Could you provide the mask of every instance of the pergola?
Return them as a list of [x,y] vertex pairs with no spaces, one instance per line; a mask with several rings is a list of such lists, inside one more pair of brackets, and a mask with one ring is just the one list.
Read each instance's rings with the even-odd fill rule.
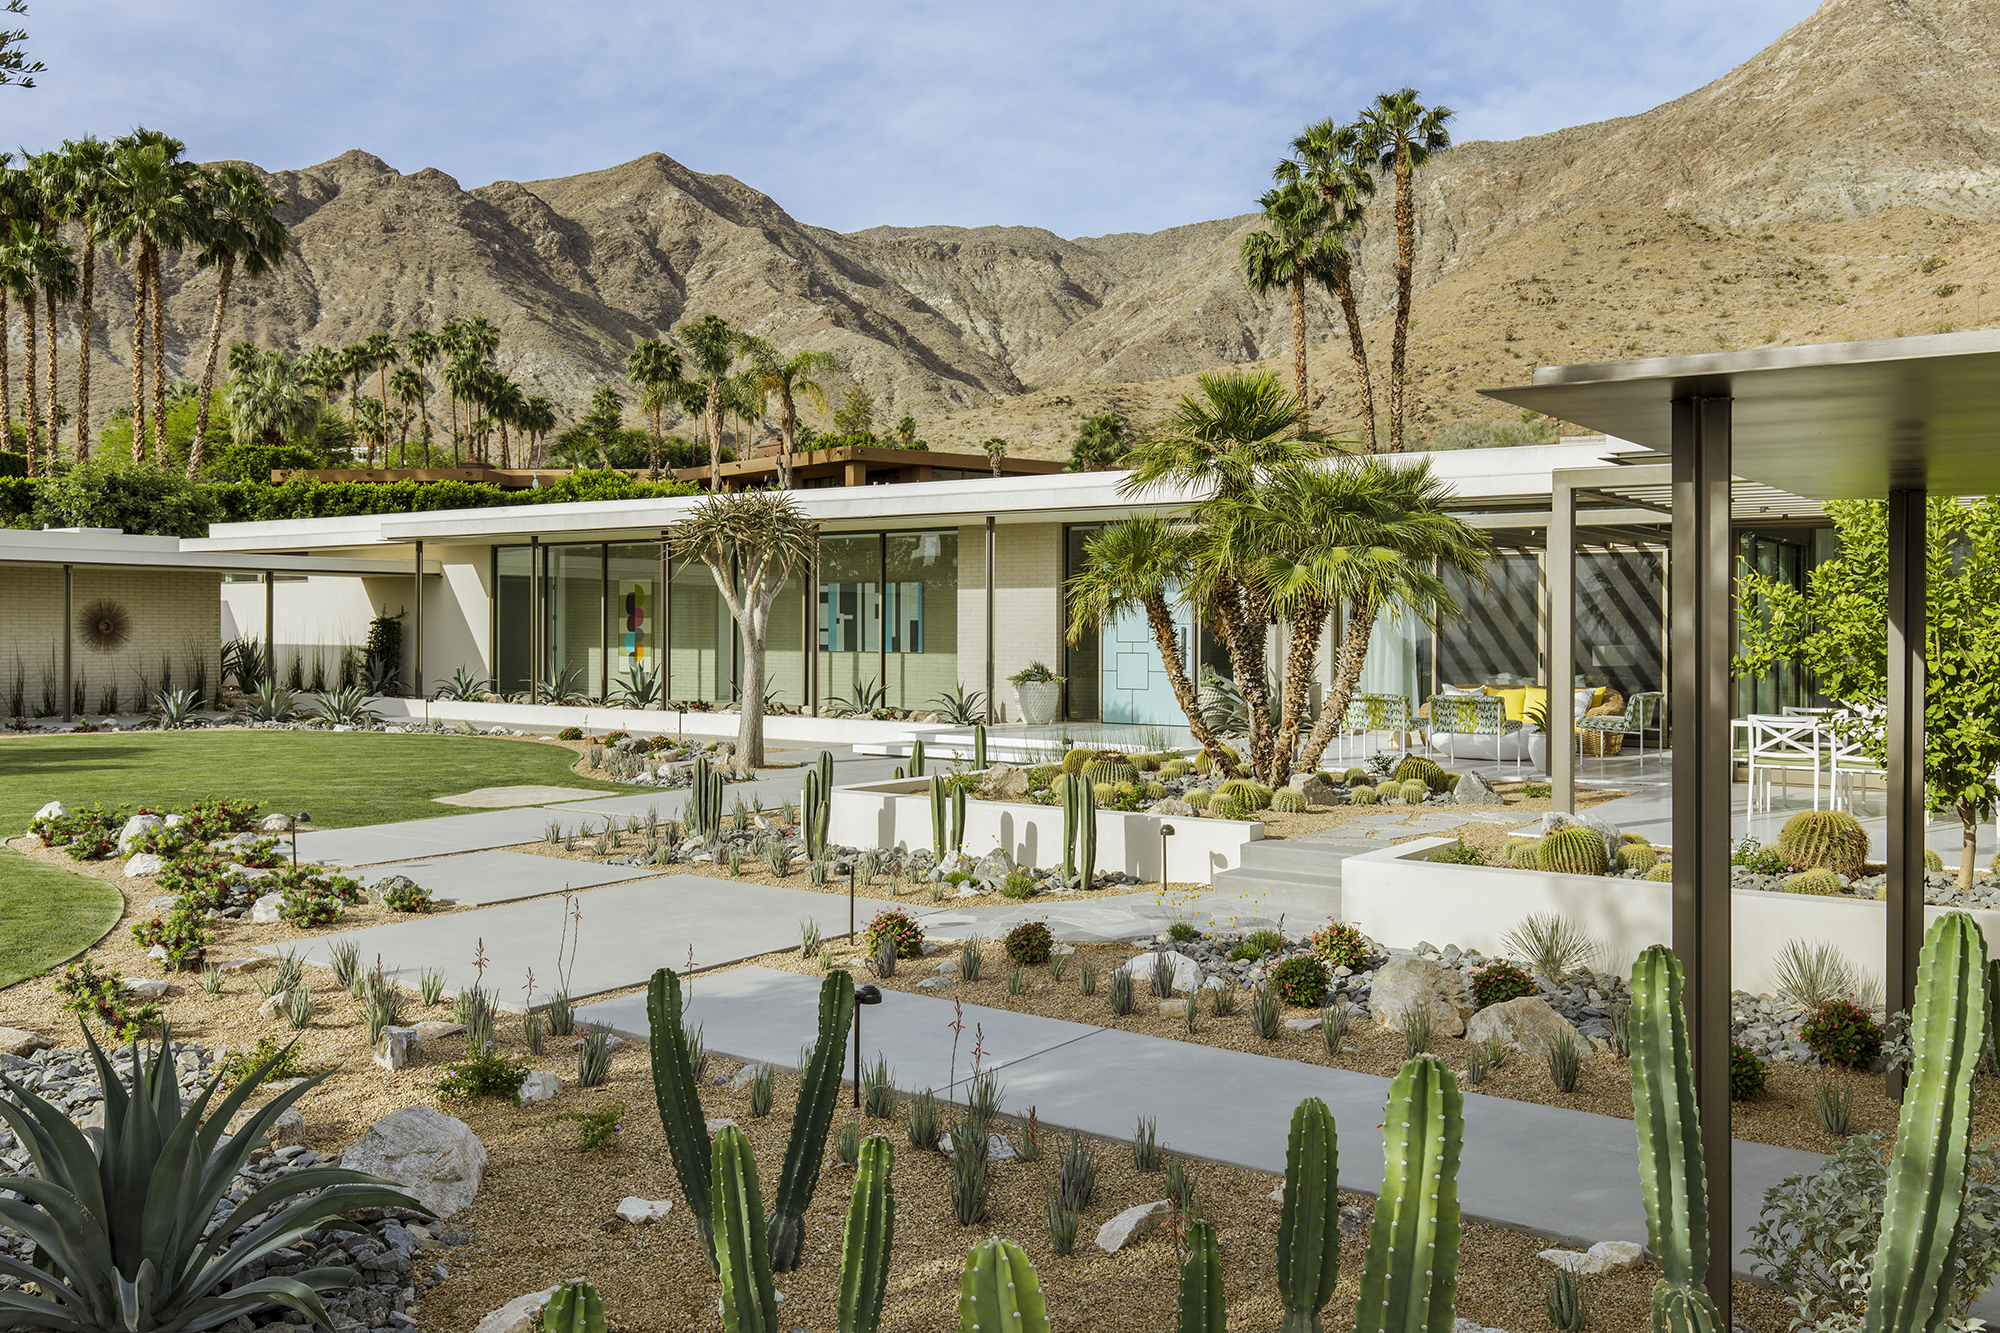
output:
[[[1671,498],[1671,697],[1674,721],[1672,946],[1683,964],[1710,1205],[1709,1288],[1726,1321],[1733,1247],[1730,1220],[1731,777],[1732,479],[1762,484],[1814,500],[1886,498],[1888,503],[1887,894],[1886,997],[1891,1010],[1912,1008],[1924,919],[1924,749],[1925,501],[1928,496],[2000,493],[2000,330],[1537,369],[1529,386],[1481,391],[1487,396],[1666,452]],[[1558,495],[1550,534],[1551,682],[1570,679],[1572,574],[1573,496]],[[1549,733],[1560,737],[1573,731],[1573,695],[1566,689],[1549,689]]]

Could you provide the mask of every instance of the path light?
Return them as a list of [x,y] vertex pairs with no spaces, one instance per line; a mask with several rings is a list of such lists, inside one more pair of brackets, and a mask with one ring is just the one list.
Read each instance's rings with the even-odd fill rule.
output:
[[296,866],[298,860],[296,847],[297,827],[302,822],[310,822],[311,817],[309,813],[301,811],[288,816],[290,823],[289,829],[291,845],[291,862]]
[[[850,943],[856,942],[856,920],[855,893],[857,860],[850,859],[848,868],[850,911],[850,928],[849,933]],[[804,813],[802,808],[801,812],[802,818]]]
[[858,1110],[861,1104],[861,1029],[860,1018],[861,1006],[882,1003],[882,995],[878,987],[870,983],[857,988],[855,992],[853,1106]]
[[1168,863],[1167,850],[1167,839],[1176,833],[1175,828],[1169,823],[1163,822],[1160,827],[1161,851],[1161,891],[1163,896],[1167,890],[1168,879],[1167,868]]

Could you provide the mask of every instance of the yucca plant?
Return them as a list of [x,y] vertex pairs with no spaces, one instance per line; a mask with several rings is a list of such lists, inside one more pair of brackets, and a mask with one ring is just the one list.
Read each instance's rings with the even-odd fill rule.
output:
[[[333,1326],[319,1296],[353,1285],[354,1269],[327,1267],[229,1285],[255,1263],[334,1218],[363,1207],[397,1207],[428,1215],[427,1208],[385,1180],[341,1167],[317,1167],[284,1175],[240,1201],[211,1232],[208,1224],[251,1154],[280,1115],[330,1075],[315,1075],[273,1099],[227,1139],[224,1129],[291,1047],[256,1069],[209,1111],[222,1075],[211,1077],[190,1106],[181,1101],[168,1031],[153,1051],[129,1047],[134,1082],[129,1093],[86,1028],[85,1035],[104,1096],[104,1127],[87,1134],[56,1107],[0,1073],[13,1102],[0,1098],[0,1116],[28,1150],[36,1175],[0,1177],[0,1189],[20,1197],[0,1200],[0,1219],[38,1247],[34,1264],[0,1254],[0,1272],[35,1286],[0,1288],[0,1318],[8,1325],[73,1333],[143,1329],[153,1333],[196,1333],[280,1305],[331,1331]],[[271,1214],[230,1242],[251,1218]]]

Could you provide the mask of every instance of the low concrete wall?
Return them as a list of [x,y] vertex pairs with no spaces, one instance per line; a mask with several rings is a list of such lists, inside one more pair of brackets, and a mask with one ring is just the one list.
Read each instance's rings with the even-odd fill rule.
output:
[[[1173,882],[1207,882],[1215,871],[1238,865],[1242,844],[1265,836],[1262,822],[1178,817],[1101,810],[1097,811],[1097,866],[1157,881],[1161,876],[1161,824],[1171,824],[1176,832],[1166,839],[1167,868]],[[838,787],[834,789],[828,837],[837,845],[865,847],[907,845],[913,849],[933,845],[927,778],[917,778]],[[968,799],[964,847],[974,857],[1003,846],[1019,864],[1047,868],[1061,865],[1064,815],[1061,806]]]
[[[464,701],[384,698],[374,701],[377,712],[388,722],[428,719],[454,726],[464,720],[481,727],[502,726],[512,729],[553,733],[573,725],[594,736],[619,729],[638,736],[663,734],[728,739],[737,736],[741,718],[735,713],[708,713],[598,707],[508,704]],[[938,724],[776,715],[764,719],[767,742],[858,746],[945,728]]]
[[[1659,882],[1428,862],[1423,857],[1449,839],[1419,839],[1349,858],[1343,863],[1337,915],[1382,942],[1406,947],[1426,939],[1441,947],[1448,943],[1490,954],[1505,952],[1502,941],[1528,914],[1556,912],[1579,923],[1601,946],[1600,969],[1623,971],[1646,946],[1672,942],[1672,884]],[[1775,961],[1792,940],[1832,944],[1860,972],[1881,981],[1886,953],[1886,904],[1862,899],[1738,889],[1731,894],[1733,988],[1762,995],[1776,990]],[[1973,910],[1989,941],[2000,939],[2000,911]],[[1927,925],[1950,908],[1926,907]]]

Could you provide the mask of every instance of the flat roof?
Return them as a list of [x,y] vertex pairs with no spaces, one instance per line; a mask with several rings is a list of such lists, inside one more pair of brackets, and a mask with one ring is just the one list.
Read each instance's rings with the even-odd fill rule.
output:
[[[279,553],[268,550],[237,552],[208,548],[198,539],[125,533],[117,529],[88,528],[46,529],[0,531],[0,563],[19,564],[166,568],[222,574],[271,572],[310,575],[364,575],[386,577],[410,577],[414,563],[407,557],[399,559],[387,551],[372,557],[314,555],[302,552]],[[441,574],[443,565],[434,558],[425,558],[424,573]]]
[[1732,468],[1735,475],[1815,500],[1877,498],[1894,489],[1922,488],[1948,495],[2000,493],[2000,329],[1957,333],[1538,368],[1528,386],[1482,389],[1483,395],[1664,451],[1671,446],[1671,403],[1686,396],[1732,398]]

